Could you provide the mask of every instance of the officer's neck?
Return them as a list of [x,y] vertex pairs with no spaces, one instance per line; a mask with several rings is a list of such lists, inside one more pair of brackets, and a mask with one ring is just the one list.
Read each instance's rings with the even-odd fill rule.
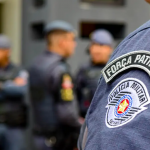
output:
[[102,62],[97,62],[91,61],[91,64],[94,66],[105,66],[107,64]]
[[6,68],[9,64],[9,60],[5,60],[5,61],[0,62],[0,68]]
[[56,46],[49,46],[48,48],[48,52],[49,51],[53,53],[55,53],[63,57],[65,57],[65,55],[64,51],[60,48]]

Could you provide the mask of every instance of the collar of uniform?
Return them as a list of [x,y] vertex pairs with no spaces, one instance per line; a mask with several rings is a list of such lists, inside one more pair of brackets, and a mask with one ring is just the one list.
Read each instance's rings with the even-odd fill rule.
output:
[[128,35],[125,39],[129,39],[133,36],[139,32],[144,30],[148,28],[150,28],[150,20],[144,24],[134,31]]
[[48,50],[46,50],[45,53],[46,55],[50,55],[60,60],[65,60],[65,58],[58,54],[50,51]]
[[12,63],[9,63],[6,67],[2,68],[0,66],[0,70],[8,70],[13,66]]
[[104,68],[106,64],[95,64],[92,62],[90,62],[91,66],[100,68]]

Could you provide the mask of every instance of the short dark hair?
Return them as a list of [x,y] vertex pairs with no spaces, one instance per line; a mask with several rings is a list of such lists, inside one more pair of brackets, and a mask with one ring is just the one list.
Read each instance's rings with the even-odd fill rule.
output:
[[53,35],[63,35],[69,32],[67,31],[65,31],[60,29],[56,29],[56,30],[51,31],[48,33],[46,35],[47,44],[50,45],[52,43],[51,38]]

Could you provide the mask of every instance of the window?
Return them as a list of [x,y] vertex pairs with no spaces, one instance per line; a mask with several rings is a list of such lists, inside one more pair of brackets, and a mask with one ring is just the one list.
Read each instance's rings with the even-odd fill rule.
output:
[[45,0],[33,0],[33,3],[35,7],[41,7],[45,4]]
[[44,38],[44,26],[45,26],[43,22],[36,22],[32,24],[31,25],[31,38],[36,40],[40,40]]
[[113,36],[116,40],[124,38],[125,34],[126,27],[125,23],[119,23],[103,22],[94,22],[86,21],[82,21],[80,24],[80,37],[83,39],[89,39],[90,34],[94,31],[98,29],[105,29],[109,31]]
[[95,4],[93,3],[100,4],[104,4],[117,5],[124,5],[125,0],[81,0],[81,2],[87,2],[92,3]]

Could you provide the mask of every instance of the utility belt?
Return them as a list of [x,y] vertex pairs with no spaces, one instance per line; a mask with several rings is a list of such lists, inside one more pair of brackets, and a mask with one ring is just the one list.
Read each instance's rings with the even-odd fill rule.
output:
[[53,127],[46,130],[34,129],[33,131],[35,136],[43,136],[45,139],[45,143],[47,147],[50,147],[54,149],[54,150],[56,149],[60,149],[64,150],[68,149],[72,149],[76,147],[77,140],[79,135],[79,129],[65,127],[64,129],[64,126],[58,126],[60,127],[53,128]]
[[[23,128],[27,127],[28,121],[28,109],[26,105],[25,104],[21,104],[16,107],[11,109],[10,107],[10,109],[5,106],[9,106],[6,104],[7,105],[3,104],[0,104],[0,124],[4,124],[10,127],[16,127]],[[13,108],[13,105],[12,106]]]
[[39,128],[34,128],[33,130],[33,134],[37,136],[49,137],[52,136],[56,135],[59,129],[57,128],[59,127],[50,127],[47,129],[43,128],[45,129]]
[[34,136],[38,136],[42,137],[41,136],[45,138],[45,144],[47,147],[51,147],[51,148],[55,149],[62,139],[61,139],[62,137],[58,127],[54,128],[56,127],[49,127],[48,129],[42,128],[34,128],[33,131]]

